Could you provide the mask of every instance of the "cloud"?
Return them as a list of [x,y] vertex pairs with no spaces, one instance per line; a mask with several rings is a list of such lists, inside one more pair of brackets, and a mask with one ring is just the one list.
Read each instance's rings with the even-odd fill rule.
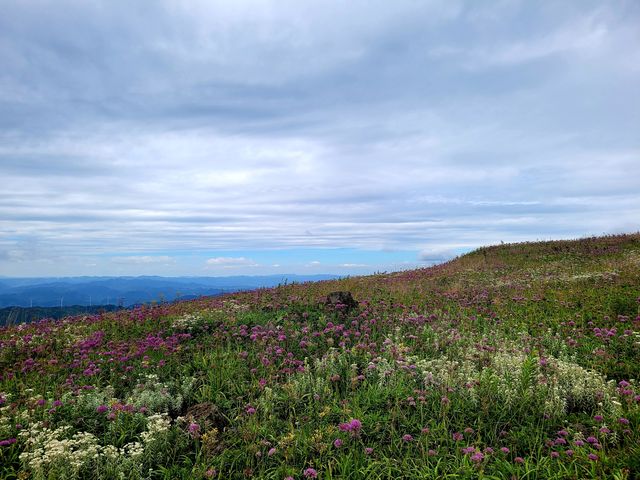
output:
[[351,263],[344,263],[339,265],[340,267],[349,268],[350,268],[369,267],[370,266],[365,264]]
[[175,259],[169,256],[151,256],[146,255],[142,256],[124,256],[114,257],[110,260],[114,263],[121,264],[147,265],[154,264],[165,265],[169,265],[175,263]]
[[451,259],[455,257],[456,255],[452,250],[444,248],[439,249],[437,248],[435,249],[425,249],[420,252],[418,257],[419,261],[428,263],[432,264],[436,263],[440,263]]
[[259,266],[257,263],[250,259],[243,257],[217,257],[206,260],[207,267],[221,267],[225,268],[244,267],[254,267]]
[[[295,1],[197,2],[188,5],[166,0],[142,7],[130,2],[62,2],[8,2],[0,19],[0,171],[0,251],[26,251],[20,258],[0,256],[2,270],[21,274],[42,272],[41,259],[48,258],[57,265],[55,272],[87,273],[76,264],[158,266],[162,256],[181,259],[165,271],[179,271],[186,251],[194,255],[196,271],[214,252],[246,263],[206,263],[206,268],[250,267],[256,250],[354,249],[361,252],[424,251],[424,261],[438,261],[444,254],[494,242],[573,237],[639,227],[640,197],[635,179],[640,176],[639,101],[638,2],[551,3],[542,5],[508,1],[462,2],[454,0],[299,3]],[[309,258],[321,258],[323,266],[373,264],[366,256],[337,260],[314,255],[295,259],[299,269],[309,268]],[[292,265],[278,258],[263,264]]]

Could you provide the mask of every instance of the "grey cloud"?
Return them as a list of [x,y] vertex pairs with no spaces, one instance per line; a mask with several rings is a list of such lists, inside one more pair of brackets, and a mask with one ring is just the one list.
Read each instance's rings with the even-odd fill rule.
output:
[[0,170],[4,190],[0,194],[0,245],[21,246],[27,236],[57,255],[117,254],[143,258],[174,249],[190,250],[328,247],[451,251],[497,241],[599,233],[638,223],[640,199],[636,186],[639,175],[640,71],[631,67],[639,11],[634,2],[530,5],[525,2],[362,2],[342,3],[194,2],[187,8],[180,2],[133,3],[9,2],[0,22]]

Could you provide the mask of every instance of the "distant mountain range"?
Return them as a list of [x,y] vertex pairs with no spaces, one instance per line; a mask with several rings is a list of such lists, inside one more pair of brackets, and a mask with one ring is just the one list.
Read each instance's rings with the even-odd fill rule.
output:
[[181,300],[265,287],[271,287],[286,283],[298,283],[340,278],[335,275],[285,275],[210,277],[166,277],[152,276],[130,277],[74,277],[52,278],[16,278],[0,277],[0,307],[62,307],[74,305],[85,306],[107,305],[128,306],[153,302]]

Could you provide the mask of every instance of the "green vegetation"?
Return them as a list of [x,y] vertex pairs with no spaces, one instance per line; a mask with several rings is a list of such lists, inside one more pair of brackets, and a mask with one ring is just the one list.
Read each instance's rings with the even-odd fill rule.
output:
[[[290,285],[180,303],[8,327],[0,330],[0,478],[21,479],[125,478],[404,479],[439,478],[529,479],[640,478],[640,234],[568,241],[520,244],[483,248],[445,264],[425,269],[323,282]],[[341,303],[324,304],[328,293],[348,290],[359,303],[355,309]]]

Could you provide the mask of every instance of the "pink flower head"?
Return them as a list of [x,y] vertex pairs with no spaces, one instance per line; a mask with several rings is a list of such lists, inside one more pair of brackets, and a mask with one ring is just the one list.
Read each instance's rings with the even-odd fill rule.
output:
[[598,456],[596,454],[590,453],[588,456],[588,458],[592,461],[596,461],[598,460]]
[[523,464],[524,463],[524,459],[521,457],[515,457],[514,462],[519,464]]
[[373,453],[374,449],[369,447],[366,447],[364,450],[365,454],[367,455],[371,455]]
[[362,424],[360,420],[356,419],[352,419],[350,422],[351,431],[358,432],[362,428]]
[[413,439],[412,435],[408,434],[406,434],[402,436],[402,440],[406,442],[411,442]]
[[303,473],[306,478],[317,478],[318,474],[316,470],[312,468],[306,468]]
[[277,452],[276,448],[273,448],[273,447],[267,452],[267,456],[271,457],[272,456]]
[[509,448],[507,447],[503,447],[500,449],[502,453],[507,454],[510,452]]
[[198,439],[200,430],[200,425],[196,423],[190,423],[188,427],[188,431],[191,436]]
[[471,460],[476,463],[482,462],[483,458],[484,460],[484,455],[480,452],[478,452],[471,456]]
[[343,444],[343,441],[339,438],[338,438],[334,440],[333,444],[336,448],[340,448]]
[[96,408],[96,412],[99,413],[106,413],[104,412],[108,411],[108,407],[105,405],[100,405]]

